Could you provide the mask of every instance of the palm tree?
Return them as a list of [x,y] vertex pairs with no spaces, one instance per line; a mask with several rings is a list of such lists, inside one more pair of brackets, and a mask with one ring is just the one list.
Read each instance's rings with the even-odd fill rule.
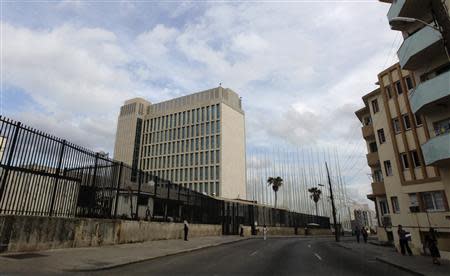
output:
[[322,192],[319,188],[315,187],[311,188],[310,188],[307,190],[311,193],[310,198],[315,202],[316,212],[316,217],[318,217],[318,201],[320,200]]
[[273,190],[275,193],[275,209],[277,205],[277,193],[279,189],[282,185],[283,184],[283,180],[282,178],[278,176],[279,177],[269,177],[267,181],[267,182],[269,186],[271,185]]

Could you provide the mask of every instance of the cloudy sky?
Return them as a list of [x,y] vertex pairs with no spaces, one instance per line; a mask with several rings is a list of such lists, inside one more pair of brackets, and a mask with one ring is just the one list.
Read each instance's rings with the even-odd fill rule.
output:
[[22,1],[1,2],[1,114],[18,120],[92,149],[112,152],[118,111],[123,101],[131,97],[140,96],[156,102],[221,85],[231,88],[242,96],[246,113],[247,145],[249,151],[277,146],[289,147],[333,148],[338,150],[345,177],[352,197],[363,201],[370,189],[369,171],[365,158],[366,149],[354,111],[362,106],[361,96],[375,88],[376,74],[384,68],[397,61],[395,53],[401,41],[399,34],[390,30],[386,17],[389,6],[375,0],[359,1],[316,1],[164,1]]

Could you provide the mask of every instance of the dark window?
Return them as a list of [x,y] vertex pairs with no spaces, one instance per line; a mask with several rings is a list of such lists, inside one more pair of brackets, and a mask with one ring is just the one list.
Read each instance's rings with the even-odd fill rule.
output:
[[383,129],[378,129],[380,130],[377,130],[378,137],[379,139],[379,143],[381,144],[386,142],[384,131]]
[[409,168],[409,164],[407,156],[407,153],[402,153],[400,154],[401,158],[402,164],[404,170]]
[[425,210],[430,211],[442,211],[446,210],[444,193],[441,191],[434,191],[432,192],[427,192],[421,193],[422,201],[424,204]]
[[400,133],[401,131],[400,122],[398,118],[395,118],[391,121],[393,122],[393,126],[395,133]]
[[379,108],[377,100],[376,99],[372,101],[372,105],[373,113],[375,113],[379,112]]
[[391,176],[393,175],[392,168],[390,160],[386,160],[385,162],[384,160],[384,164],[385,172],[386,176]]
[[419,167],[421,165],[418,153],[416,152],[418,151],[413,150],[415,151],[411,151],[412,156],[414,165],[415,167]]
[[394,196],[395,197],[391,197],[391,201],[392,205],[393,213],[400,213],[400,209],[398,199],[398,197]]
[[376,142],[371,142],[369,145],[370,149],[370,152],[377,152],[377,146]]
[[411,77],[410,78],[409,76],[405,78],[406,84],[408,91],[412,90],[414,87],[413,88],[413,83]]
[[416,126],[421,126],[422,124],[422,119],[420,115],[416,114],[415,115]]
[[389,86],[387,86],[386,88],[385,86],[386,92],[386,93],[389,99],[393,98],[392,97],[392,92]]
[[401,85],[401,84],[399,81],[395,83],[396,90],[398,95],[402,94],[403,93]]
[[409,115],[407,114],[405,114],[401,117],[403,117],[404,125],[406,130],[410,129],[411,127],[411,123],[409,117]]

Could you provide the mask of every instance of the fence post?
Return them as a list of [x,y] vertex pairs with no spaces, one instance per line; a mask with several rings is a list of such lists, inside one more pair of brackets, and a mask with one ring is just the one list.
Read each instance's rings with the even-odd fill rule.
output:
[[[0,188],[0,203],[2,200],[2,198],[8,175],[9,171],[9,167],[11,164],[17,141],[18,134],[20,130],[21,126],[21,122],[17,122],[15,131],[10,150],[6,164],[5,171],[2,180]],[[1,207],[0,210],[1,212]]]
[[59,155],[58,164],[56,169],[56,173],[54,185],[50,207],[49,216],[52,216],[53,214],[54,204],[56,195],[57,187],[59,181],[60,175],[60,173],[64,151],[66,143],[66,140],[63,140],[60,151]]
[[157,196],[157,192],[158,178],[155,174],[154,177],[154,190],[153,205],[152,220],[154,219],[155,213],[155,204]]
[[99,153],[97,152],[95,156],[95,161],[93,174],[92,185],[92,189],[94,193],[94,201],[92,202],[88,212],[89,216],[92,216],[92,212],[94,207],[95,207],[96,201],[95,203],[97,196],[97,192],[95,187],[96,185],[96,178],[98,165]]
[[120,164],[118,177],[116,189],[116,196],[115,205],[114,214],[114,218],[117,218],[117,211],[119,198],[120,188],[122,173],[123,166],[123,162],[120,163]]
[[137,221],[139,218],[138,214],[139,206],[139,200],[141,192],[142,176],[142,171],[140,170],[139,169],[137,173],[138,177],[138,192],[136,201],[136,205],[135,218]]

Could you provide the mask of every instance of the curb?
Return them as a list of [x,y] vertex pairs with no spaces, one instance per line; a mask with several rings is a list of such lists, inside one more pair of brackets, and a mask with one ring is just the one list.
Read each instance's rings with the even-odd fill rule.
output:
[[421,276],[425,276],[425,274],[418,272],[401,265],[395,264],[397,263],[390,262],[382,258],[378,257],[375,258],[375,259],[380,262],[390,265],[404,271],[411,273],[415,275]]
[[171,256],[178,255],[195,251],[208,248],[214,247],[227,244],[231,244],[251,239],[252,238],[248,237],[242,239],[224,242],[206,245],[188,249],[183,250],[171,253],[169,253],[157,256],[154,256],[122,263],[107,265],[95,268],[65,269],[61,270],[64,272],[85,272],[98,271],[107,270],[128,265],[139,263],[156,259]]

